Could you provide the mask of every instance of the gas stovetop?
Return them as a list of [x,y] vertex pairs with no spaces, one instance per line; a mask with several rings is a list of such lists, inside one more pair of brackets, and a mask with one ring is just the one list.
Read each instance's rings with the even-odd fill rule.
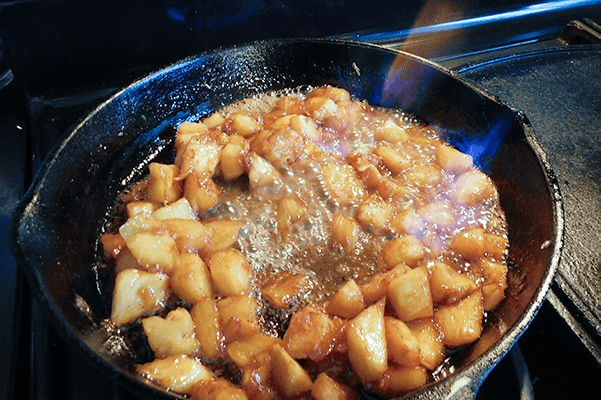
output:
[[[531,122],[537,139],[547,154],[558,179],[564,202],[566,236],[563,256],[554,285],[539,313],[511,351],[488,376],[478,394],[477,399],[549,399],[585,396],[597,389],[595,379],[601,374],[601,251],[596,244],[601,243],[601,108],[601,39],[594,20],[601,21],[601,5],[577,1],[587,8],[573,6],[556,9],[535,9],[522,13],[502,11],[489,18],[467,18],[460,21],[417,26],[400,30],[366,30],[334,37],[374,43],[424,56],[442,64],[523,112]],[[28,285],[17,271],[6,242],[2,239],[0,250],[2,264],[1,295],[4,324],[0,324],[0,336],[7,345],[0,349],[0,397],[31,399],[137,399],[135,395],[126,392],[102,376],[80,358],[45,321],[43,312],[32,298]],[[114,80],[50,89],[48,85],[19,81],[19,71],[0,73],[0,110],[0,130],[3,140],[0,150],[0,183],[3,187],[1,232],[4,237],[9,229],[8,219],[43,158],[62,134],[97,104],[141,74],[162,66],[150,62]]]

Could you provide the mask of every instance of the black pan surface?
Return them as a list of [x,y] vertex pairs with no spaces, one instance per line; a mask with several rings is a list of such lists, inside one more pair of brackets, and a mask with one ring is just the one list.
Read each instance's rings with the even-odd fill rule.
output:
[[184,60],[134,83],[98,107],[60,141],[48,158],[22,202],[13,222],[13,251],[39,300],[59,333],[87,360],[112,379],[137,394],[154,398],[174,396],[142,382],[131,370],[131,361],[123,351],[123,345],[103,329],[102,321],[110,313],[112,272],[96,265],[97,241],[117,194],[129,184],[142,176],[151,161],[172,158],[169,147],[179,123],[200,118],[223,106],[258,93],[302,86],[336,85],[375,105],[402,108],[439,127],[459,150],[470,152],[495,181],[508,220],[511,264],[506,298],[489,317],[481,338],[475,343],[452,357],[446,368],[452,375],[413,394],[411,398],[471,398],[488,372],[510,348],[531,321],[544,298],[559,262],[563,230],[562,203],[553,172],[533,137],[530,124],[524,116],[454,74],[415,56],[369,45],[320,39],[265,42],[219,50]]

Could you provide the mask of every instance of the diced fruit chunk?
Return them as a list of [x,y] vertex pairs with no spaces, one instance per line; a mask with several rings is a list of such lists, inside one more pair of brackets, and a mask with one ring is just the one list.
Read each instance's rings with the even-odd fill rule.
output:
[[389,284],[388,291],[388,298],[400,320],[407,321],[429,317],[433,315],[433,302],[428,277],[428,273],[425,267],[419,267],[408,272],[396,278]]
[[279,392],[286,397],[290,397],[300,395],[311,390],[312,381],[309,375],[298,362],[291,357],[282,346],[276,344],[270,349],[271,363],[270,369],[271,371],[271,376]]
[[443,334],[443,343],[451,348],[460,346],[474,341],[478,339],[482,331],[483,312],[482,293],[478,291],[460,301],[459,303],[439,308],[434,315],[434,319]]
[[456,271],[450,265],[440,262],[436,262],[431,268],[430,285],[433,301],[437,304],[452,304],[460,300],[473,292],[477,289],[477,285],[472,280]]
[[225,350],[223,333],[221,329],[221,319],[215,301],[207,297],[196,303],[191,310],[191,317],[194,322],[195,326],[196,337],[199,342],[201,354],[210,359],[214,359],[220,357]]
[[150,346],[153,351],[156,358],[167,358],[165,357],[181,354],[192,355],[199,345],[195,337],[194,324],[190,315],[186,309],[181,307],[168,313],[166,318],[155,316],[143,319],[142,324]]
[[207,260],[211,273],[212,279],[216,292],[224,296],[231,296],[241,294],[246,292],[250,289],[252,273],[251,267],[243,253],[236,249],[227,249],[212,254]]
[[163,307],[169,295],[168,276],[161,273],[151,273],[134,269],[127,269],[120,272],[116,278],[112,304],[111,321],[117,325],[122,325],[133,321],[139,317],[159,310]]
[[201,382],[206,382],[212,380],[212,373],[199,362],[184,355],[176,355],[161,359],[157,359],[148,363],[136,366],[137,372],[149,379],[177,393],[189,394],[195,385]]
[[385,243],[382,249],[382,254],[385,262],[388,267],[391,268],[399,264],[403,263],[411,267],[415,267],[425,254],[425,249],[418,239],[411,235],[408,235],[393,239]]
[[366,306],[361,289],[354,279],[350,279],[330,298],[327,306],[326,311],[336,316],[343,318],[353,318],[359,314]]
[[282,345],[289,355],[297,359],[304,359],[309,358],[315,361],[322,360],[333,349],[336,330],[333,319],[325,312],[320,308],[314,305],[310,305],[301,309],[292,316],[289,326],[284,336]]
[[387,316],[385,318],[386,338],[389,359],[395,363],[403,366],[410,367],[418,366],[420,363],[420,346],[418,340],[405,323],[393,317]]
[[311,397],[317,400],[358,400],[360,397],[358,392],[352,388],[337,381],[328,376],[326,373],[322,372],[317,377],[313,383],[311,390]]
[[170,282],[173,293],[178,297],[192,305],[206,297],[213,297],[213,290],[211,274],[208,268],[202,259],[196,253],[185,253],[180,256],[180,264],[172,271]]
[[348,355],[351,364],[354,370],[363,382],[371,382],[381,378],[388,367],[388,359],[384,315],[385,302],[381,301],[367,308],[351,321],[347,328]]

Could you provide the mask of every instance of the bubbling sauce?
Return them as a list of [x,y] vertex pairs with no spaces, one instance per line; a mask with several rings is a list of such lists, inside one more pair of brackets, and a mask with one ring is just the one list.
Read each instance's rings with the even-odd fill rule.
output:
[[436,129],[399,110],[382,109],[354,99],[343,89],[324,87],[265,94],[233,104],[198,122],[184,123],[178,129],[174,164],[151,164],[149,177],[121,196],[118,221],[102,238],[104,253],[117,269],[111,323],[123,328],[141,321],[155,360],[137,366],[139,373],[172,391],[204,399],[218,391],[239,398],[322,398],[328,391],[355,397],[361,387],[387,398],[412,391],[429,381],[450,350],[477,340],[485,314],[503,299],[506,286],[507,229],[493,181],[474,167],[471,157],[448,146]]

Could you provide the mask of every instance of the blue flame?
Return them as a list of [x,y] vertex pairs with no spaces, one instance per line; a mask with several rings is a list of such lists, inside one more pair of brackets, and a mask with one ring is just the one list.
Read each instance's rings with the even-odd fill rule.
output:
[[469,136],[462,132],[443,131],[449,143],[462,152],[471,155],[475,165],[484,172],[490,174],[491,163],[501,146],[513,120],[512,116],[508,115],[511,111],[505,111],[496,116],[488,131],[479,135]]

